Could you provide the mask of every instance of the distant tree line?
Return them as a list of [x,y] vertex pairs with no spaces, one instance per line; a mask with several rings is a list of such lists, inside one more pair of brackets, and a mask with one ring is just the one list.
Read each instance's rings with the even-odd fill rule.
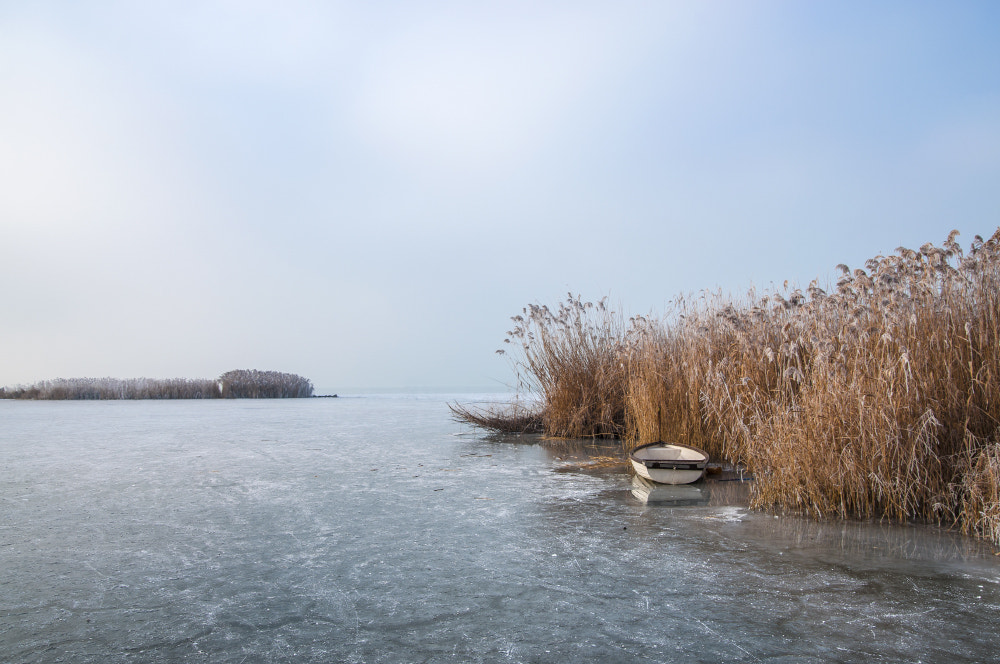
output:
[[218,380],[221,398],[298,398],[309,397],[313,395],[313,386],[309,380],[298,375],[273,371],[243,370],[235,370],[224,373]]
[[79,378],[46,380],[31,385],[0,388],[0,399],[47,400],[126,400],[149,399],[207,399],[230,398],[300,398],[313,396],[313,386],[309,380],[298,375],[273,371],[245,370],[233,370],[223,374],[217,379],[153,379]]

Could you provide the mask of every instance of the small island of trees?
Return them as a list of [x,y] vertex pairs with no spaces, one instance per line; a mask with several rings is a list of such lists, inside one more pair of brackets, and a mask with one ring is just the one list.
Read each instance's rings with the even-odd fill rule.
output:
[[241,369],[225,372],[216,379],[188,379],[184,378],[164,379],[137,378],[131,379],[103,378],[79,378],[46,380],[31,385],[0,389],[0,399],[45,400],[125,400],[148,399],[207,399],[230,398],[304,398],[313,396],[313,384],[307,379],[295,374],[272,371],[248,370]]

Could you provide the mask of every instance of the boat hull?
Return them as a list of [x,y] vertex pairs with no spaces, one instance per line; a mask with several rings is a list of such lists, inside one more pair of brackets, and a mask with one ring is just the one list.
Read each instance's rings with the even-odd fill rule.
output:
[[688,484],[696,481],[702,477],[704,470],[690,470],[664,469],[648,468],[643,464],[635,461],[631,461],[637,475],[645,479],[662,484]]
[[658,442],[638,447],[630,455],[630,461],[637,475],[647,480],[661,484],[688,484],[699,480],[703,475],[708,462],[708,455],[700,449],[688,446]]

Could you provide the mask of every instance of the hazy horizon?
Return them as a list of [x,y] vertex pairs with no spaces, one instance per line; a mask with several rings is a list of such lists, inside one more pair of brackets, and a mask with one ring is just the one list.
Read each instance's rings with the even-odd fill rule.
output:
[[282,371],[307,376],[321,393],[398,389],[498,388],[515,380],[499,349],[513,317],[528,303],[557,304],[569,291],[594,302],[605,296],[628,315],[662,312],[676,295],[719,289],[740,296],[752,287],[834,281],[839,262],[858,268],[871,256],[942,240],[957,228],[962,246],[1000,226],[1000,5],[992,2],[691,2],[331,3],[302,0],[286,3],[172,2],[6,3],[0,7],[0,285],[0,387],[62,377],[212,377],[238,367]]

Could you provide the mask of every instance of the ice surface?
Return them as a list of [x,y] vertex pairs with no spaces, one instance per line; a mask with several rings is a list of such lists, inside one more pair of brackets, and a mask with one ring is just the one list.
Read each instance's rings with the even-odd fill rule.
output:
[[0,660],[15,662],[507,662],[982,662],[998,657],[995,635],[1000,622],[1000,564],[987,545],[933,528],[835,522],[819,523],[747,511],[737,488],[721,483],[700,485],[696,496],[638,495],[624,472],[557,472],[567,455],[587,455],[586,445],[546,448],[535,439],[493,439],[461,430],[438,399],[394,397],[276,401],[0,403]]

